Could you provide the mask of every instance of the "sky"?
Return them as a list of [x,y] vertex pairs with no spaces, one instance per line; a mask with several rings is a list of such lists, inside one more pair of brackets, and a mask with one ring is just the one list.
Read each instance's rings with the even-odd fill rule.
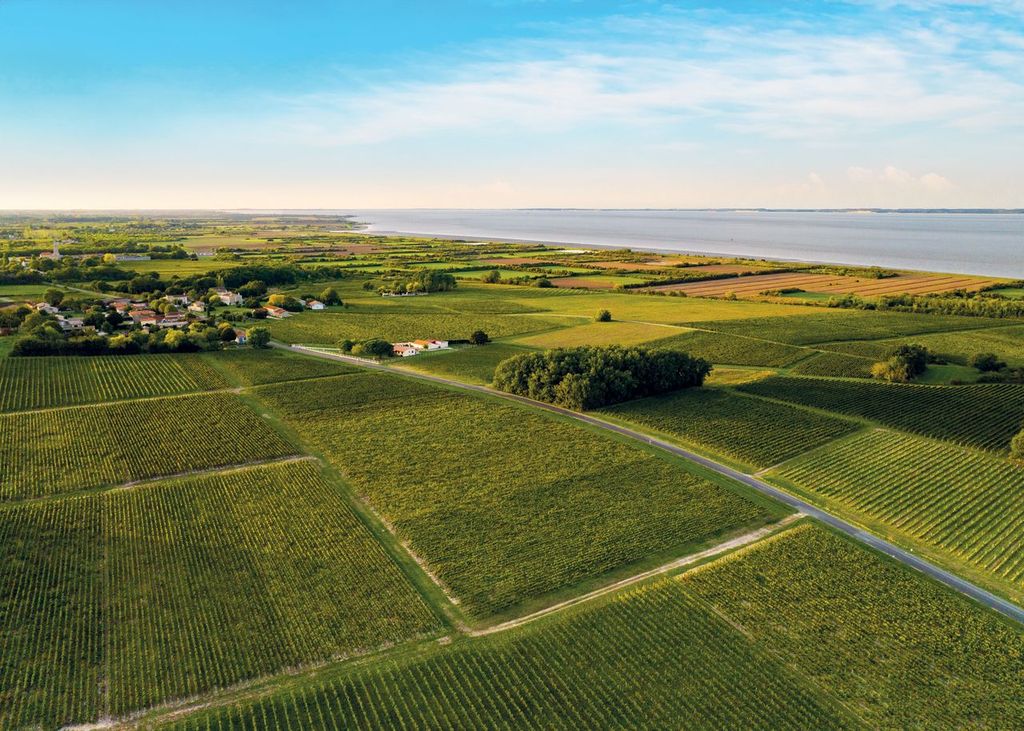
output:
[[861,0],[856,2],[604,2],[600,0],[439,0],[411,2],[169,0],[0,0],[0,209],[261,208],[514,208],[518,207],[645,208],[752,207],[1024,207],[1024,0],[970,2]]

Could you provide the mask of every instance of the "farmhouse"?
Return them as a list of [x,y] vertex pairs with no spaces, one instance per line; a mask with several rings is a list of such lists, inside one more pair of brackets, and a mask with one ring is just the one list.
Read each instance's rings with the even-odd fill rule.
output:
[[37,311],[42,312],[46,314],[55,314],[59,311],[57,307],[53,306],[46,302],[40,302],[33,306]]
[[195,313],[201,313],[205,312],[206,308],[206,304],[200,301],[196,301],[188,305],[188,311]]
[[313,310],[325,310],[325,304],[315,299],[313,300],[309,300],[306,304],[306,308]]
[[183,294],[181,295],[168,295],[164,298],[170,302],[177,305],[188,305],[190,301],[189,297]]
[[397,343],[393,344],[393,351],[395,356],[400,357],[408,357],[417,355],[419,353],[419,349],[412,343],[405,342],[407,343]]
[[141,323],[145,319],[150,318],[155,316],[155,312],[150,309],[132,309],[127,314],[135,323]]
[[416,340],[412,342],[413,346],[421,350],[431,350],[444,349],[448,348],[448,341],[432,339],[425,340]]
[[265,305],[264,308],[267,312],[269,318],[279,319],[289,317],[291,313],[283,308],[271,305]]
[[240,305],[243,300],[242,296],[239,294],[223,288],[216,288],[214,291],[216,295],[224,305]]
[[60,326],[63,331],[79,331],[83,329],[84,325],[84,319],[75,317],[68,318],[58,315],[57,318]]

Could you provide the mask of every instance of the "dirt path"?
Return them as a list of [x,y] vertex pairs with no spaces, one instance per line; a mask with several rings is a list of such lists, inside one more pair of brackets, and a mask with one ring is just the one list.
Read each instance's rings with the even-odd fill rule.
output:
[[623,579],[596,590],[553,605],[524,616],[482,629],[469,629],[464,633],[475,638],[513,629],[546,616],[618,591],[649,579],[759,541],[797,520],[804,517],[803,513],[798,512],[787,516],[780,521],[728,540],[699,552],[681,557],[655,568]]

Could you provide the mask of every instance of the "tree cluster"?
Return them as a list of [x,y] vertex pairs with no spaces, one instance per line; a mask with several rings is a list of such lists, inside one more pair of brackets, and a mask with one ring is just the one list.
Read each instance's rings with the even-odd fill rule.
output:
[[661,394],[688,387],[701,386],[711,370],[711,365],[702,359],[692,357],[680,351],[618,346],[597,347],[583,346],[514,356],[499,363],[494,374],[494,387],[504,391],[576,410],[592,409],[633,399]]
[[916,344],[900,345],[891,352],[886,360],[874,364],[871,370],[872,377],[890,382],[906,383],[911,381],[925,372],[929,359],[929,353],[926,347]]

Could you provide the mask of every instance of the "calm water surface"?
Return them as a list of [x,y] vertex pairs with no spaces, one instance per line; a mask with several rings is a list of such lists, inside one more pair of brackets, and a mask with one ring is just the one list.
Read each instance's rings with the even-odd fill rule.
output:
[[337,210],[330,213],[350,213],[372,232],[382,232],[617,246],[663,251],[704,253],[792,260],[840,263],[1024,278],[1024,214],[769,212],[650,210],[530,210],[383,209],[379,210]]

